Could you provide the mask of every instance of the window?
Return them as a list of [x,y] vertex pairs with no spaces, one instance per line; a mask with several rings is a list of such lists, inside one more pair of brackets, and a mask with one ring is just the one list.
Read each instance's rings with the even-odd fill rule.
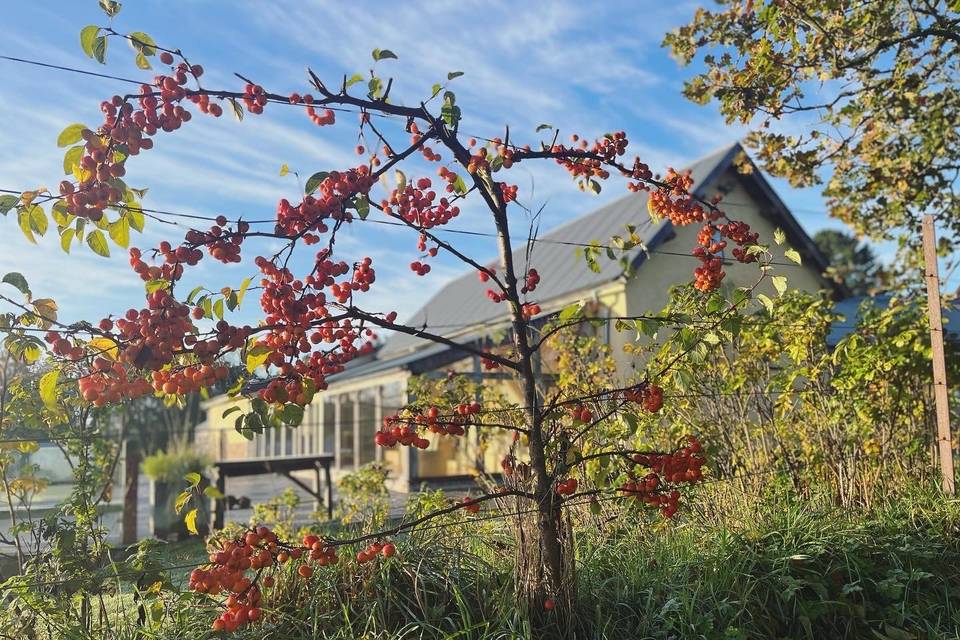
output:
[[355,436],[354,432],[355,418],[355,408],[356,404],[352,394],[342,394],[340,398],[339,440],[340,444],[340,467],[347,467],[354,466],[355,460]]
[[376,432],[379,427],[378,423],[377,397],[379,388],[360,390],[358,397],[358,423],[359,439],[358,450],[359,465],[374,461],[376,457],[376,446],[374,440]]
[[323,405],[323,418],[322,423],[323,437],[323,444],[322,448],[324,453],[331,454],[335,453],[336,433],[336,402],[335,398],[325,398]]

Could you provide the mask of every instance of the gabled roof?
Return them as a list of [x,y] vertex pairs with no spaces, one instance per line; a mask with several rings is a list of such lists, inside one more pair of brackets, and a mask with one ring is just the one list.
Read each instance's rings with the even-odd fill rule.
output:
[[[590,213],[566,223],[541,236],[534,242],[531,256],[533,265],[545,276],[537,288],[535,300],[544,307],[552,301],[570,297],[581,291],[594,290],[615,280],[624,273],[618,261],[603,259],[598,261],[600,269],[596,272],[587,268],[583,260],[574,259],[575,245],[590,240],[607,241],[611,236],[624,234],[626,225],[633,225],[646,248],[652,249],[673,236],[673,224],[668,220],[653,222],[647,212],[647,192],[638,192],[625,195]],[[430,332],[466,342],[477,337],[477,327],[506,319],[506,308],[501,304],[493,304],[485,295],[489,284],[480,282],[475,271],[470,271],[448,283],[411,317],[403,322],[410,327],[426,326]],[[378,351],[374,361],[351,367],[331,380],[357,377],[396,366],[409,366],[421,353],[426,357],[434,352],[425,348],[434,344],[414,336],[396,333]],[[792,245],[807,259],[822,270],[827,265],[813,243],[758,171],[743,176],[752,191],[768,201],[773,214],[785,229]],[[709,154],[686,167],[695,182],[694,195],[702,197],[743,150],[738,142]],[[523,245],[512,253],[518,272],[525,271],[527,248]],[[645,258],[642,248],[636,248],[628,254],[635,266]]]

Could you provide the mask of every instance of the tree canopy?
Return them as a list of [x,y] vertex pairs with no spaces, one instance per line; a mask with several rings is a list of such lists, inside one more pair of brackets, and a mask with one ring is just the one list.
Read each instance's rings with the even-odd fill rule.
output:
[[769,173],[787,178],[795,187],[822,184],[830,213],[861,233],[881,240],[901,234],[918,243],[921,213],[936,213],[941,228],[956,238],[960,225],[960,203],[955,188],[960,165],[960,94],[957,89],[960,60],[960,3],[929,0],[890,0],[882,2],[837,2],[833,0],[719,0],[717,10],[698,9],[691,22],[668,34],[663,42],[684,65],[701,59],[704,68],[685,84],[686,97],[703,105],[715,99],[727,121],[752,125],[747,141]]

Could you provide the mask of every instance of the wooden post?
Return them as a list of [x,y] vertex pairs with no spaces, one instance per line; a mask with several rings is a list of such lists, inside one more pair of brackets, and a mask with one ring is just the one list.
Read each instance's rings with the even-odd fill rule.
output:
[[126,440],[123,445],[124,449],[124,493],[121,526],[121,544],[130,545],[137,543],[138,515],[137,511],[139,498],[138,493],[140,456],[139,447],[131,444],[130,440]]
[[947,386],[941,309],[934,219],[933,215],[924,215],[922,226],[925,267],[925,275],[927,288],[932,354],[934,395],[937,425],[937,446],[939,454],[943,491],[949,496],[955,495],[955,481]]

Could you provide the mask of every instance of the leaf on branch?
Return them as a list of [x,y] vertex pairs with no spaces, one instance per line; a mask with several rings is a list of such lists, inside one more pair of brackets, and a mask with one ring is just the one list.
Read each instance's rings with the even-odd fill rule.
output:
[[293,403],[289,403],[284,405],[280,415],[281,420],[285,423],[291,426],[299,426],[303,420],[304,414],[304,408],[301,406]]
[[248,350],[246,357],[246,366],[249,373],[253,373],[258,367],[265,363],[272,350],[267,346],[258,344]]
[[370,203],[367,195],[361,194],[355,198],[355,203],[356,209],[361,220],[364,220],[368,217],[370,209]]
[[372,56],[375,61],[386,59],[398,59],[398,56],[389,49],[381,49],[377,48],[372,51]]
[[467,187],[465,182],[462,176],[458,175],[456,179],[453,184],[455,191],[460,195],[467,193]]
[[774,306],[773,302],[769,297],[764,294],[758,294],[757,299],[764,307],[768,313],[772,316],[774,311]]
[[464,75],[464,72],[460,71],[455,71],[453,72],[449,72],[447,75],[448,80],[452,80],[456,78]]
[[109,257],[110,253],[108,244],[105,236],[101,230],[92,230],[87,236],[86,240],[89,247],[98,255],[105,257]]
[[49,328],[57,319],[58,306],[54,300],[49,298],[40,298],[32,301],[34,312],[40,320],[41,327],[45,329]]
[[152,69],[152,67],[146,56],[141,52],[137,52],[135,59],[135,63],[137,67],[141,69],[146,70]]
[[96,38],[99,35],[100,27],[96,25],[88,25],[81,30],[80,35],[80,43],[83,51],[89,58],[94,58],[94,46]]
[[785,292],[787,288],[787,278],[784,276],[777,275],[779,276],[772,276],[771,281],[778,294],[778,295],[782,296]]
[[33,244],[37,244],[37,243],[32,230],[31,225],[30,215],[27,209],[23,208],[18,211],[18,224],[25,237]]
[[5,215],[17,205],[19,201],[19,197],[12,195],[2,195],[0,198],[0,214]]
[[231,106],[233,110],[234,114],[238,121],[242,121],[244,117],[244,112],[237,101],[233,97],[228,97],[227,99]]
[[281,177],[286,176],[289,172],[289,168],[288,164],[284,163],[285,164],[282,164],[279,170],[279,174]]
[[129,244],[130,234],[130,222],[126,216],[122,216],[117,220],[109,224],[109,234],[116,244],[123,248],[127,248]]
[[78,165],[83,155],[84,148],[81,144],[68,149],[64,156],[63,164],[64,174],[69,175],[74,172],[74,167]]
[[315,191],[319,185],[330,173],[326,171],[319,171],[310,176],[305,183],[305,195],[309,195]]
[[192,496],[191,492],[189,491],[184,491],[179,494],[178,495],[175,501],[175,511],[179,514],[190,500]]
[[17,272],[10,272],[3,276],[2,281],[4,283],[10,284],[19,290],[29,300],[32,295],[27,282],[23,275]]
[[783,230],[779,228],[776,228],[773,235],[774,241],[777,245],[781,245],[786,241],[786,236]]
[[201,474],[194,472],[190,472],[184,475],[184,479],[194,488],[198,486],[202,478]]
[[66,147],[74,144],[82,140],[82,131],[89,127],[81,123],[75,123],[67,126],[59,135],[57,141],[58,147]]
[[54,407],[57,402],[57,386],[60,373],[59,369],[53,369],[42,376],[39,382],[39,391],[40,397],[44,404],[49,407]]
[[236,303],[238,307],[242,304],[245,294],[252,280],[249,276],[242,281],[240,286],[237,292]]
[[345,85],[348,88],[353,85],[363,80],[363,75],[356,73],[346,80]]
[[93,57],[102,64],[105,64],[105,57],[107,49],[107,40],[106,36],[99,36],[94,40],[93,51]]
[[109,359],[116,360],[119,354],[119,348],[116,342],[109,338],[105,337],[97,337],[92,339],[88,342],[88,346],[98,355],[105,357]]
[[800,254],[796,250],[792,249],[787,249],[784,253],[785,258],[789,259],[797,264],[801,264],[802,260]]
[[554,128],[552,125],[543,123],[545,124],[541,124],[536,128],[536,132],[539,132],[543,130],[551,130]]
[[137,31],[129,34],[129,41],[133,49],[144,56],[152,56],[156,54],[157,46],[152,37],[145,33]]
[[225,497],[223,493],[213,486],[207,486],[203,491],[204,495],[212,499],[217,500],[223,499]]
[[193,508],[186,514],[184,518],[184,522],[188,530],[191,534],[198,535],[199,533],[197,526],[198,508]]
[[106,14],[108,17],[113,18],[118,14],[123,4],[116,0],[99,0],[99,4],[101,8]]
[[61,247],[64,252],[69,254],[70,250],[71,244],[75,236],[75,231],[71,228],[67,228],[62,231],[60,238],[60,243]]

